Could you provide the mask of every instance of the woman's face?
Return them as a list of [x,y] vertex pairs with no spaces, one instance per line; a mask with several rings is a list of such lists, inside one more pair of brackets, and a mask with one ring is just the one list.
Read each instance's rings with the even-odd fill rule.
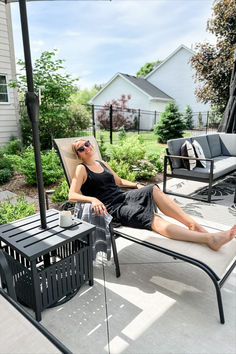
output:
[[79,141],[75,143],[75,150],[76,150],[79,157],[84,160],[85,159],[92,156],[94,152],[94,150],[89,140],[79,140]]

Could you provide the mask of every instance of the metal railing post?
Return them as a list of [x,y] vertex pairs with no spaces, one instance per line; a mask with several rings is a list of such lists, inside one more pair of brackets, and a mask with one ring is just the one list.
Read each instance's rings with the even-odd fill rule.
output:
[[96,139],[96,131],[95,122],[95,118],[94,103],[92,106],[92,119],[93,133],[94,138]]
[[110,125],[110,144],[112,144],[112,120],[113,110],[112,105],[110,105],[109,110]]

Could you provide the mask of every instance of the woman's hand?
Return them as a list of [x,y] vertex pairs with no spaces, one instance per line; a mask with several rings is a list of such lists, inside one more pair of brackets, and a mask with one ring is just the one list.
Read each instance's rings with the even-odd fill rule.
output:
[[92,198],[92,199],[91,203],[94,211],[97,215],[103,215],[107,213],[107,210],[105,206],[101,201],[96,198]]
[[136,184],[136,188],[139,189],[144,187],[144,185],[138,182]]

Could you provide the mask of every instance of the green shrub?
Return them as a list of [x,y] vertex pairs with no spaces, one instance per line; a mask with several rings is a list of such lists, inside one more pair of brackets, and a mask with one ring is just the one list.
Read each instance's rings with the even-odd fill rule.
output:
[[190,130],[194,128],[193,118],[193,114],[192,109],[190,105],[187,105],[184,112],[183,116],[183,120],[185,123],[185,129]]
[[109,165],[119,176],[120,177],[128,180],[132,182],[135,181],[137,173],[138,172],[132,171],[131,170],[131,166],[126,162],[119,161],[118,163],[115,159],[109,161]]
[[52,197],[52,201],[55,202],[63,202],[67,200],[68,200],[68,196],[69,190],[68,184],[65,178],[63,178],[60,183],[58,187],[55,187],[55,192]]
[[147,154],[147,158],[149,162],[150,161],[155,167],[159,173],[162,172],[163,172],[164,167],[164,150],[163,153],[159,154],[158,154],[151,153]]
[[148,179],[152,177],[155,177],[157,173],[157,170],[153,164],[149,162],[141,161],[140,160],[137,165],[138,170],[136,176],[136,180],[139,180]]
[[145,149],[143,145],[140,141],[138,137],[134,136],[132,136],[122,141],[122,144],[113,145],[110,150],[112,157],[112,159],[117,161],[118,163],[122,162],[127,163],[130,165],[136,165],[136,161],[143,159],[145,154]]
[[2,154],[2,150],[1,152],[0,155],[0,185],[1,185],[8,182],[11,178],[13,174],[13,166],[11,160],[8,156]]
[[0,169],[0,185],[1,185],[8,182],[8,180],[9,182],[11,178],[13,174],[13,173],[10,169],[6,168],[2,168],[4,169]]
[[156,133],[158,142],[165,144],[167,143],[167,140],[172,139],[179,138],[183,136],[183,131],[185,127],[185,125],[182,119],[182,115],[178,112],[178,108],[176,104],[174,103],[170,103],[165,107],[165,111],[161,113],[160,118],[160,120],[158,124],[154,125],[154,133],[155,135]]
[[20,154],[21,150],[21,143],[20,139],[17,139],[15,138],[13,136],[4,148],[4,153],[8,155],[15,155]]
[[[60,165],[59,158],[57,154],[54,150],[48,150],[41,153],[42,166],[42,170],[44,183],[46,185],[50,184],[56,181],[63,175],[63,171]],[[36,172],[35,163],[34,152],[32,148],[27,148],[21,157],[16,160],[15,165],[16,169],[20,172],[26,176],[25,181],[31,184],[36,184]]]
[[17,203],[13,205],[13,204],[10,203],[10,201],[0,203],[1,208],[0,209],[0,225],[29,216],[34,214],[35,213],[35,209],[34,205],[31,205],[27,202],[25,200],[23,196],[19,196],[18,198],[17,196]]
[[127,134],[124,126],[123,126],[119,128],[118,131],[119,140],[122,140],[126,138]]

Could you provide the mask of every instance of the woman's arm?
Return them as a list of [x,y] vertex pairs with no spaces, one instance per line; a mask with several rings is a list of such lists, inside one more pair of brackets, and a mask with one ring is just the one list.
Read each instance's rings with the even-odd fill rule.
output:
[[144,186],[137,182],[131,182],[127,180],[120,178],[111,168],[105,161],[102,161],[106,166],[112,173],[114,177],[115,181],[116,184],[121,187],[134,188],[141,188]]
[[71,185],[69,191],[69,200],[75,202],[86,202],[91,203],[94,210],[96,214],[101,215],[103,215],[103,211],[105,214],[107,211],[105,206],[101,201],[94,197],[86,196],[81,193],[81,188],[82,184],[86,181],[87,175],[85,167],[82,165],[78,165],[76,169],[75,173],[72,179]]

